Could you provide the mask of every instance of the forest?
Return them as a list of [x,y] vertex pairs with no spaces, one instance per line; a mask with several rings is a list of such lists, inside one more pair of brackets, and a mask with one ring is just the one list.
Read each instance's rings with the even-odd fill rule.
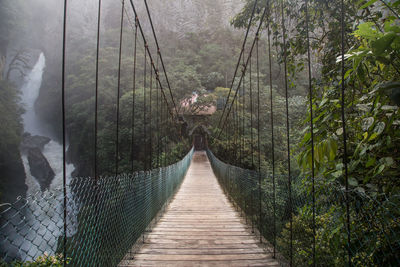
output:
[[[400,253],[400,152],[400,0],[352,0],[338,1],[316,0],[259,1],[255,0],[219,1],[192,1],[186,6],[177,2],[170,7],[159,0],[150,2],[155,14],[155,24],[162,50],[158,51],[157,45],[151,37],[146,45],[140,35],[134,12],[105,0],[101,20],[99,49],[96,55],[96,0],[81,4],[74,0],[70,10],[71,24],[68,30],[65,89],[66,105],[67,161],[71,180],[83,177],[108,177],[156,169],[177,163],[192,149],[193,141],[191,134],[199,125],[191,119],[200,111],[215,106],[217,111],[204,117],[201,123],[207,130],[208,150],[223,163],[246,171],[251,178],[256,171],[261,178],[262,191],[260,216],[253,214],[258,204],[251,202],[241,207],[255,225],[264,218],[260,229],[266,240],[276,248],[284,262],[290,258],[294,266],[310,266],[316,261],[318,266],[397,266]],[[18,196],[25,196],[37,189],[42,190],[51,188],[60,174],[47,156],[59,150],[45,150],[46,146],[62,141],[60,78],[61,35],[53,35],[62,29],[61,13],[52,10],[61,10],[61,3],[39,0],[31,9],[22,0],[0,1],[0,124],[7,127],[0,127],[0,203],[11,202]],[[30,98],[23,93],[24,84],[33,80],[32,75],[43,54],[44,58],[37,95],[30,106],[25,105]],[[42,163],[36,172],[47,177],[31,186],[30,178],[34,176],[32,158],[40,158]],[[26,116],[30,111],[36,114],[38,131],[29,131]],[[253,17],[248,40],[241,55],[242,43],[249,19]],[[259,22],[262,26],[257,41],[257,53],[250,47]],[[191,110],[182,109],[183,102],[190,100],[195,93],[198,97]],[[140,20],[149,37],[152,29],[147,21]],[[161,75],[158,81],[151,64],[155,64]],[[248,194],[255,194],[255,184],[249,184]],[[150,62],[147,46],[152,53],[154,62]],[[239,54],[239,67],[235,77],[234,72]],[[144,16],[144,6],[138,3],[140,13]],[[98,62],[98,80],[94,79]],[[277,226],[272,234],[271,224]]]
[[[61,141],[60,108],[61,96],[59,92],[60,84],[60,36],[53,37],[46,32],[45,24],[54,21],[52,32],[60,30],[61,21],[57,14],[50,14],[52,9],[59,8],[61,3],[48,3],[40,0],[31,11],[20,1],[5,1],[1,3],[2,21],[2,39],[1,43],[2,67],[3,109],[11,111],[2,113],[1,119],[8,127],[2,128],[2,163],[4,176],[8,177],[15,173],[21,166],[19,147],[24,132],[22,118],[25,109],[18,104],[22,96],[20,90],[16,90],[26,79],[41,51],[45,54],[46,60],[41,87],[34,105],[34,111],[38,116],[40,127],[47,129],[45,136],[49,136],[57,141]],[[156,87],[155,75],[150,79],[150,64],[147,65],[147,74],[144,73],[144,41],[137,37],[136,65],[134,63],[133,50],[135,23],[129,10],[125,9],[125,16],[123,27],[122,54],[120,81],[121,92],[120,99],[121,115],[119,128],[121,136],[119,145],[121,164],[119,172],[136,171],[176,162],[190,149],[191,141],[185,132],[183,144],[177,133],[166,125],[172,125],[167,117],[160,118],[167,107],[162,105],[160,92]],[[241,43],[239,32],[230,28],[228,21],[221,21],[220,14],[210,14],[202,24],[194,22],[188,26],[186,22],[170,20],[171,28],[163,26],[160,35],[163,45],[166,67],[176,103],[180,103],[196,92],[200,97],[198,102],[210,107],[214,98],[211,94],[216,87],[224,87],[232,78],[233,60],[239,49],[233,44]],[[94,148],[93,148],[95,109],[94,89],[95,85],[94,70],[96,57],[95,0],[84,4],[73,3],[70,12],[72,19],[67,46],[67,77],[66,81],[67,129],[69,146],[67,156],[70,163],[74,165],[73,176],[82,177],[93,175]],[[98,127],[100,176],[115,173],[115,144],[114,140],[116,127],[116,91],[118,76],[118,65],[119,31],[121,11],[106,1],[101,28],[99,74],[99,119],[100,123]],[[159,126],[164,131],[162,140],[157,140],[155,116],[142,117],[144,107],[151,113],[158,112]],[[214,4],[206,2],[198,6],[200,10],[194,10],[198,14],[215,8]],[[155,157],[145,155],[143,141],[153,147],[146,149],[158,153]],[[41,19],[39,10],[49,13],[48,21]],[[136,85],[134,98],[132,92],[134,64]],[[86,20],[79,17],[79,8],[85,10]],[[144,121],[150,134],[144,137]],[[5,178],[1,193],[10,182]],[[37,24],[32,30],[29,23],[33,21]],[[210,25],[219,25],[217,29],[210,30]],[[135,110],[132,109],[132,99],[135,99]],[[185,10],[180,10],[179,15],[185,16]],[[148,82],[144,91],[144,78]],[[234,0],[230,5],[237,9]],[[144,106],[144,94],[148,98]],[[43,39],[48,39],[47,45],[43,43]],[[156,55],[157,50],[152,46],[152,50]],[[16,158],[7,158],[10,153]],[[12,198],[20,192],[10,194]],[[158,24],[164,23],[160,17]],[[20,179],[23,185],[23,172]],[[135,123],[133,132],[131,123]],[[130,145],[132,137],[135,143]],[[158,6],[157,12],[163,8]],[[148,27],[144,19],[144,27]]]
[[[274,159],[276,178],[278,225],[276,241],[279,251],[289,258],[290,250],[288,239],[293,238],[293,265],[304,266],[312,263],[313,224],[312,213],[315,208],[316,259],[323,266],[346,266],[346,241],[344,230],[346,226],[344,161],[343,128],[341,113],[341,86],[343,82],[346,88],[344,103],[346,132],[350,218],[352,263],[356,266],[395,266],[397,261],[399,229],[399,150],[399,55],[399,21],[400,1],[345,1],[345,32],[344,81],[341,77],[341,42],[340,1],[309,1],[309,35],[311,52],[312,126],[309,100],[305,3],[301,1],[293,1],[292,5],[285,4],[282,12],[280,3],[270,5],[272,17],[266,18],[269,33],[261,32],[270,36],[272,55],[272,91],[270,87],[268,73],[260,65],[260,106],[257,105],[257,73],[250,71],[253,83],[247,78],[238,98],[230,103],[233,107],[233,115],[229,117],[225,131],[217,128],[215,133],[222,132],[221,138],[212,142],[212,150],[217,157],[229,164],[256,171],[259,158],[263,175],[263,189],[271,197],[273,163],[272,151],[270,91],[273,97],[274,145]],[[290,167],[292,200],[289,204],[287,181],[288,177],[284,71],[284,64],[287,64],[287,78],[289,99]],[[255,1],[247,1],[245,8],[231,21],[236,28],[245,28]],[[284,11],[287,26],[286,39],[284,43],[281,15]],[[311,191],[315,190],[315,207],[310,204]],[[272,208],[271,199],[263,199],[265,207]],[[289,223],[288,205],[292,205],[293,217]],[[311,179],[312,165],[314,165],[314,183]],[[271,216],[271,211],[266,209],[266,216]],[[253,101],[250,91],[253,86]],[[261,63],[269,61],[267,56]],[[251,56],[254,63],[256,56]],[[261,116],[257,117],[258,108]],[[255,11],[261,13],[261,8]]]

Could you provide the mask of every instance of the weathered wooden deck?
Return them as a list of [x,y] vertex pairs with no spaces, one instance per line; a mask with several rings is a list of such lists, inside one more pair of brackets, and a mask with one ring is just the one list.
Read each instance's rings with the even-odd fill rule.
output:
[[196,152],[194,156],[190,167],[182,185],[164,214],[154,229],[149,235],[144,245],[132,260],[125,261],[119,266],[279,266],[269,253],[265,252],[258,244],[256,237],[252,235],[247,226],[243,224],[239,215],[234,209],[224,194],[215,177],[205,152]]

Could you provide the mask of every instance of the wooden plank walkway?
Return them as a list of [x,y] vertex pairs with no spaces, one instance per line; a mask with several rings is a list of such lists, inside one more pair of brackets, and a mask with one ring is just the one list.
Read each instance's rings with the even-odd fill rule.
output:
[[251,233],[224,194],[212,170],[205,152],[195,152],[187,174],[179,190],[159,222],[150,234],[142,247],[132,260],[124,260],[119,266],[254,266],[279,266],[278,262],[268,253],[258,246],[258,241]]

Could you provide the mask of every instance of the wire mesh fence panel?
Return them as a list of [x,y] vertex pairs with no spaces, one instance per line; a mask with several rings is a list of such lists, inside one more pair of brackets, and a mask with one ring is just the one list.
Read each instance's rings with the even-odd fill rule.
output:
[[334,182],[330,183],[317,176],[315,180],[315,223],[313,219],[313,203],[311,191],[311,178],[302,176],[292,177],[292,192],[290,201],[289,194],[288,175],[275,175],[275,181],[272,180],[272,175],[268,174],[263,175],[261,187],[261,212],[257,204],[259,194],[257,190],[258,184],[257,173],[251,170],[247,170],[227,164],[216,158],[210,150],[207,151],[214,172],[227,195],[244,213],[248,224],[258,228],[267,243],[267,247],[283,265],[302,266],[310,266],[314,263],[313,256],[315,256],[315,266],[348,266],[348,248],[351,254],[351,264],[355,266],[400,266],[400,195],[394,195],[376,194],[372,197],[359,190],[352,190],[348,192],[350,207],[350,244],[347,238],[347,226],[346,196],[344,187]]
[[[37,193],[24,198],[18,198],[15,203],[5,203],[0,205],[0,258],[3,263],[15,261],[32,261],[45,254],[53,255],[65,252],[71,266],[116,266],[130,249],[138,240],[166,202],[174,193],[182,181],[190,164],[193,153],[193,148],[181,161],[169,166],[145,172],[139,172],[131,174],[123,174],[112,177],[101,177],[97,180],[90,178],[74,178],[68,183],[66,229],[66,235],[64,235],[64,223],[63,194],[62,189]],[[64,250],[64,236],[66,236],[66,246]]]
[[388,196],[384,194],[377,194],[371,197],[360,191],[355,190],[350,192],[350,219],[351,223],[350,232],[351,239],[350,248],[353,261],[355,265],[362,266],[400,266],[400,212],[399,208],[400,200],[400,195],[396,195]]
[[244,214],[248,224],[255,228],[258,224],[259,214],[259,205],[258,182],[258,175],[256,171],[247,170],[231,165],[225,163],[216,158],[212,152],[208,149],[207,153],[211,163],[212,168],[219,182],[224,190],[240,209]]

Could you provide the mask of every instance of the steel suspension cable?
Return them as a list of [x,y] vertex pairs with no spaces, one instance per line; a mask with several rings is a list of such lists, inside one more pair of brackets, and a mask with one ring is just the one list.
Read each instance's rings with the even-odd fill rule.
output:
[[240,63],[242,57],[244,53],[246,42],[247,44],[247,40],[248,34],[250,30],[252,22],[255,12],[256,7],[258,2],[258,0],[256,0],[253,7],[251,16],[249,20],[248,26],[246,32],[245,37],[243,41],[242,46],[237,63],[235,69],[230,88],[227,99],[226,100],[223,111],[219,120],[217,128],[220,128],[220,125],[224,116],[227,105],[228,105],[232,89],[233,89],[234,83],[236,76]]
[[[120,29],[119,42],[118,68],[117,85],[117,95],[116,126],[116,140],[115,169],[115,176],[116,178],[119,174],[119,133],[120,113],[120,108],[121,86],[121,70],[122,56],[123,36],[123,32],[124,16],[125,8],[124,3],[125,5],[125,0],[122,0],[121,7]],[[119,216],[121,214],[117,211],[122,207],[115,206],[112,212],[115,216]],[[115,201],[119,202],[120,199],[122,199],[122,196],[116,196]],[[118,184],[118,180],[116,180],[117,182]]]
[[[250,59],[254,48],[255,46],[256,39],[255,37],[251,46],[249,55],[246,61],[244,68],[244,72],[245,72]],[[256,34],[258,34],[259,33],[263,22],[266,14],[267,9],[265,7],[262,15],[263,16],[261,16],[259,25],[257,29]],[[235,92],[232,102],[235,101],[236,97],[237,97],[238,91],[243,81],[243,74],[242,74]],[[229,117],[228,116],[231,111],[231,109],[232,105],[229,105],[228,112],[226,117]],[[225,119],[223,125],[221,128],[223,129],[226,122],[226,118]],[[220,131],[217,137],[217,139],[220,137],[221,131]]]
[[99,0],[98,5],[97,30],[96,51],[95,84],[95,113],[94,142],[94,175],[96,182],[98,179],[98,157],[97,159],[98,149],[98,92],[99,70],[99,60],[100,38],[100,33],[101,11],[101,0]]
[[146,106],[146,83],[147,75],[146,71],[147,65],[147,53],[146,46],[147,48],[147,43],[145,43],[144,46],[145,47],[144,52],[144,65],[143,92],[143,136],[144,156],[144,170],[147,170],[147,124],[147,120],[146,111],[147,113]]
[[[172,128],[173,120],[173,115],[170,115],[169,117],[168,124],[169,122],[169,127],[166,129],[168,129]],[[167,146],[168,150],[168,154],[171,155],[171,150],[172,150],[171,146]],[[170,156],[168,156],[168,157],[168,165],[172,164],[171,163],[170,159],[171,160]],[[172,140],[172,136],[170,131],[168,131],[171,136],[170,137],[171,141]]]
[[[159,96],[159,87],[157,82],[156,84],[156,103],[157,103],[156,107],[157,119],[156,123],[157,127],[157,163],[156,161],[157,166],[155,167],[159,168],[160,166],[160,140],[161,136],[160,131],[160,115]],[[159,64],[159,56],[157,56],[157,61],[156,66],[158,72]],[[156,80],[160,79],[159,78],[159,77],[156,72]]]
[[149,139],[149,154],[150,158],[149,159],[149,165],[151,170],[152,168],[152,152],[153,154],[152,147],[152,93],[153,87],[152,89],[153,83],[152,85],[153,79],[153,71],[154,70],[150,69],[150,81],[149,100]]
[[242,155],[241,164],[243,164],[242,166],[244,165],[242,159],[243,161],[244,156],[245,146],[245,124],[245,102],[246,98],[245,81],[245,59],[243,56],[243,66],[242,73],[243,77],[242,92],[243,101],[242,110]]
[[225,155],[229,155],[230,154],[229,151],[229,145],[230,141],[228,137],[228,126],[227,126],[223,129],[225,129],[225,140],[229,141],[228,142],[228,144],[225,149]]
[[167,134],[168,126],[168,118],[167,109],[168,109],[167,105],[164,106],[165,110],[165,116],[164,121],[165,119],[164,128],[164,160],[164,166],[167,166],[168,148],[167,146],[168,138]]
[[[167,106],[167,110],[173,117],[173,114],[170,108],[169,107],[168,101],[166,96],[160,79],[159,78],[158,83],[161,89],[162,94]],[[143,41],[143,42],[147,44],[147,41],[142,27],[139,18],[138,21],[138,27],[142,37]],[[130,3],[133,11],[136,17],[138,17],[138,14],[136,9],[133,3],[133,0],[130,0]],[[147,51],[149,58],[150,62],[153,62],[151,52],[148,46],[147,46],[145,50]],[[151,66],[156,73],[156,67],[153,63]],[[157,72],[158,74],[158,71]]]
[[[232,136],[232,132],[234,135],[234,112],[232,112],[231,116],[230,129],[231,127],[230,132]],[[234,145],[235,145],[234,143],[234,139],[232,142],[232,151],[234,151],[235,150]],[[231,153],[232,157],[231,163],[232,161],[233,163],[234,156],[233,158],[234,154],[235,153]]]
[[163,156],[162,160],[160,163],[163,167],[164,165],[164,160],[165,154],[164,145],[165,134],[164,119],[164,103],[162,100],[160,103],[160,124],[161,130],[160,141],[160,145],[161,153],[164,153]]
[[163,166],[166,166],[166,157],[167,153],[166,151],[167,133],[166,131],[167,127],[167,116],[165,102],[163,101],[160,103],[162,104],[161,109],[161,119],[162,133],[163,131],[162,138],[162,142],[161,142],[163,153],[163,163],[162,161]]
[[[130,3],[133,11],[136,18],[137,24],[138,27],[144,43],[147,43],[145,35],[142,27],[140,21],[139,21],[137,12],[135,8],[132,0],[130,0]],[[169,107],[168,100],[165,93],[160,78],[159,80],[158,78],[157,83],[160,88],[163,98],[166,103],[167,107],[167,109],[166,111],[170,113],[173,117],[173,114],[170,108]],[[154,63],[151,52],[148,46],[146,46],[148,47],[144,50],[147,51],[150,62],[153,62],[151,65],[151,67],[156,75],[157,76],[158,75],[159,77],[159,71],[156,67]],[[176,122],[174,125],[177,130],[179,130],[176,124]],[[132,30],[134,28],[131,23]],[[128,20],[130,21],[129,18],[128,16]]]
[[144,1],[146,8],[152,31],[155,41],[158,52],[163,70],[164,72],[164,76],[165,76],[169,91],[174,108],[177,115],[178,117],[178,112],[174,99],[171,88],[169,80],[167,74],[164,62],[161,54],[159,45],[157,37],[154,29],[153,22],[151,16],[150,11],[148,7],[147,0],[144,0]]
[[312,191],[312,226],[313,234],[312,257],[312,265],[316,267],[316,260],[315,262],[316,257],[315,253],[316,239],[315,218],[316,214],[315,199],[315,182],[314,153],[314,134],[313,111],[313,95],[312,80],[311,57],[310,45],[309,28],[309,19],[308,4],[308,0],[305,0],[305,7],[306,25],[305,23],[306,31],[307,53],[308,79],[309,98],[310,118],[310,123],[311,145],[311,169]]
[[122,46],[123,31],[124,15],[124,4],[125,0],[122,0],[121,21],[120,28],[119,49],[118,73],[117,94],[117,109],[116,113],[117,117],[116,126],[116,145],[115,166],[115,175],[117,176],[119,173],[119,123],[120,103],[120,86],[121,74]]
[[232,104],[234,104],[233,108],[232,117],[232,124],[233,146],[232,153],[233,157],[233,161],[235,164],[236,156],[236,148],[235,150],[236,144],[236,136],[235,131],[236,127],[235,122],[236,122],[235,117],[236,108],[235,103]]
[[236,142],[235,147],[235,165],[237,166],[239,165],[240,157],[240,133],[239,114],[239,110],[238,101],[235,101],[235,114],[234,118],[235,122],[235,130],[234,128],[235,134],[235,138]]
[[[96,48],[96,53],[95,76],[95,111],[94,109],[95,115],[94,138],[94,173],[94,177],[95,181],[96,189],[98,189],[98,99],[99,69],[99,63],[100,41],[100,35],[101,13],[101,0],[99,0],[98,5],[97,25]],[[96,194],[96,202],[99,198],[99,195],[97,191]]]
[[136,86],[136,75],[137,55],[137,31],[138,19],[139,18],[135,17],[135,27],[134,38],[134,42],[133,61],[134,59],[133,66],[133,77],[132,98],[132,111],[131,124],[132,122],[131,129],[131,170],[133,173],[134,169],[134,155],[135,135],[135,106]]
[[288,198],[289,204],[289,218],[290,240],[290,266],[293,266],[293,233],[292,202],[292,193],[291,186],[292,188],[291,173],[291,169],[290,146],[290,129],[289,118],[288,85],[287,62],[287,49],[286,36],[285,15],[284,8],[285,1],[283,0],[281,4],[282,33],[282,37],[284,53],[284,77],[285,97],[286,119],[286,124],[287,146],[287,153],[288,175],[288,190],[289,194]]
[[235,156],[235,160],[236,158],[235,164],[238,165],[238,155],[237,150],[240,150],[239,142],[240,142],[239,138],[240,134],[239,114],[239,111],[238,98],[235,102],[235,111],[236,109],[235,118],[235,133],[236,139]]
[[261,184],[262,180],[261,173],[261,155],[260,134],[260,98],[261,98],[260,89],[259,58],[259,36],[257,36],[256,49],[256,62],[257,84],[257,140],[258,162],[258,182],[259,204],[259,223],[260,239],[260,243],[262,243],[262,195]]
[[226,138],[228,141],[227,152],[226,154],[230,156],[231,155],[230,150],[230,146],[231,140],[228,135],[228,132],[231,132],[230,129],[227,128],[230,128],[231,124],[231,122],[228,118],[228,123],[225,129],[226,131]]
[[[272,200],[273,198],[273,257],[276,258],[276,215],[275,182],[275,153],[274,130],[274,121],[273,98],[273,90],[272,69],[272,65],[271,44],[271,40],[270,35],[271,37],[270,24],[270,19],[269,17],[267,26],[268,40],[268,53],[269,75],[270,97],[270,115],[271,137],[271,149],[272,171],[272,177],[273,195]],[[269,1],[268,3],[268,8],[270,10]]]
[[[182,134],[178,127],[176,122],[172,124],[173,120],[173,116],[174,118],[172,111],[169,107],[168,100],[164,92],[164,90],[160,79],[157,79],[157,83],[160,88],[164,101],[166,105],[166,112],[171,114],[171,125],[174,125],[179,132],[181,134]],[[137,26],[139,29],[144,43],[146,43],[146,38],[137,15],[137,13],[132,0],[130,0],[130,3],[136,19],[135,27],[135,31],[137,31]],[[158,77],[159,77],[158,73],[159,73],[158,69],[154,64],[151,53],[148,46],[146,47],[145,48],[145,52],[147,51],[151,64],[152,69],[156,75]],[[127,16],[132,28],[133,29],[132,23],[130,21],[129,16]],[[132,131],[133,137],[132,135],[132,139],[134,138],[134,134]],[[132,163],[132,170],[133,168],[133,161]],[[134,123],[133,120],[132,123]],[[133,151],[133,146],[132,149]]]
[[[145,46],[145,56],[150,58],[149,59],[152,71],[154,71],[154,73],[156,77],[157,83],[157,88],[159,85],[159,90],[160,90],[164,100],[160,102],[163,103],[165,102],[165,109],[166,113],[169,113],[170,117],[166,117],[166,121],[165,128],[174,125],[181,135],[183,135],[182,134],[177,125],[176,120],[174,123],[174,115],[169,107],[168,100],[166,96],[160,79],[159,78],[159,73],[158,66],[156,67],[152,58],[152,56],[149,47],[147,46],[149,45]],[[144,34],[143,29],[138,18],[137,13],[132,0],[130,0],[130,2],[131,6],[136,18],[135,31],[137,31],[137,27],[139,28],[140,32],[140,33],[145,44],[147,44],[145,35]],[[169,148],[167,144],[167,140],[165,140],[165,142],[164,146],[167,154]],[[145,122],[145,125],[144,130],[148,131],[147,130],[147,126]],[[131,24],[132,30],[133,28],[132,23],[129,24]],[[147,104],[147,100],[143,102]],[[167,159],[165,157],[165,163]],[[158,54],[160,54],[159,51],[158,49]],[[170,137],[167,138],[172,140]],[[149,166],[146,166],[146,170],[147,168]],[[128,18],[128,19],[130,23],[129,17]],[[148,157],[146,156],[145,156],[146,159]],[[156,56],[160,56],[162,55],[158,55]],[[157,57],[157,61],[158,63],[158,59]],[[147,141],[147,137],[146,135],[146,139]],[[143,115],[146,116],[146,114]],[[146,154],[147,155],[147,151]]]
[[254,149],[253,142],[254,144],[253,129],[253,102],[252,83],[252,55],[250,56],[249,69],[249,90],[250,96],[249,94],[250,102],[249,100],[250,108],[250,142],[251,160],[251,169],[254,170]]
[[[230,137],[229,135],[229,140],[230,140],[232,145],[230,151],[230,155],[231,157],[230,162],[232,162],[233,158],[234,143],[233,126],[233,113],[234,113],[233,111],[231,115],[230,113],[229,124],[229,130],[228,128],[229,133]],[[233,105],[233,109],[234,111],[234,107]]]
[[234,142],[233,140],[234,145],[233,150],[233,154],[234,164],[236,164],[236,103],[234,103],[233,110],[233,117],[232,115],[233,123],[233,134]]
[[341,114],[343,134],[343,150],[344,148],[343,160],[345,179],[345,191],[346,213],[346,219],[347,241],[348,266],[351,266],[352,255],[350,246],[351,242],[351,238],[350,214],[349,191],[348,174],[348,162],[347,139],[347,133],[345,117],[345,38],[345,21],[344,0],[341,0],[341,15],[340,19],[341,29],[341,80],[342,78],[341,87]]
[[166,120],[166,129],[165,127],[166,133],[166,144],[165,142],[166,150],[166,165],[169,165],[170,159],[169,157],[170,147],[169,145],[170,141],[171,138],[169,129],[170,125],[170,117],[167,113],[165,118]]
[[65,85],[66,63],[66,47],[67,13],[67,0],[64,0],[63,21],[63,33],[62,58],[62,83],[61,87],[62,99],[62,136],[63,156],[62,154],[63,160],[63,233],[63,265],[66,266],[67,264],[67,251],[66,247],[67,241],[67,191],[66,162],[66,127],[65,104]]

